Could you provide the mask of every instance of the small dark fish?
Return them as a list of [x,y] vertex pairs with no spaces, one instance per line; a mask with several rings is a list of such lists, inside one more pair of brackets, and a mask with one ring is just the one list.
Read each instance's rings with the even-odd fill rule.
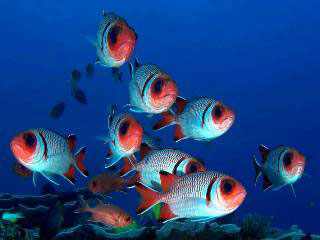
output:
[[56,236],[64,220],[64,205],[59,201],[53,207],[49,209],[48,214],[46,221],[44,221],[40,228],[40,240],[44,240],[51,239]]
[[76,81],[79,81],[81,77],[81,72],[75,69],[75,70],[72,71],[72,79]]
[[93,77],[94,71],[94,66],[92,64],[88,64],[86,67],[86,76],[89,80],[90,79]]
[[42,195],[51,194],[56,194],[57,192],[53,185],[51,183],[47,183],[42,186],[40,194]]
[[32,171],[28,169],[24,166],[18,162],[15,162],[13,166],[13,172],[17,175],[23,177],[31,177],[33,175]]
[[53,118],[57,119],[57,118],[61,117],[64,112],[65,108],[65,104],[66,103],[63,102],[59,103],[55,105],[54,105],[49,114],[50,117]]
[[122,81],[122,76],[123,72],[120,71],[120,68],[114,67],[112,69],[112,76],[115,81],[123,82]]
[[87,98],[85,93],[80,89],[76,89],[75,91],[75,95],[74,96],[77,101],[83,104],[87,104]]

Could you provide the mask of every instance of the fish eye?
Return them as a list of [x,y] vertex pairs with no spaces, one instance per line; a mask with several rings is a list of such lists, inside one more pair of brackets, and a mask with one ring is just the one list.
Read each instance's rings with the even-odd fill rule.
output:
[[34,144],[36,140],[34,135],[31,133],[27,133],[23,135],[23,138],[26,144],[30,147],[32,147]]
[[129,127],[129,123],[126,121],[122,123],[119,130],[120,130],[121,135],[125,135],[127,132]]
[[117,40],[117,37],[121,31],[121,28],[119,26],[115,26],[110,30],[109,35],[109,37],[111,41],[112,44],[115,44]]
[[292,153],[287,152],[284,156],[283,161],[284,165],[287,166],[291,165],[292,161],[292,157],[293,157]]
[[92,184],[93,187],[95,188],[97,185],[96,181],[93,181]]
[[223,180],[222,183],[223,192],[227,194],[231,192],[233,189],[234,185],[233,181],[226,179],[228,180]]
[[162,89],[164,84],[164,80],[162,79],[158,79],[154,85],[153,89],[155,93],[160,93]]
[[197,172],[198,169],[196,165],[195,164],[191,164],[190,169],[189,167],[190,173],[193,173]]
[[131,221],[131,217],[127,217],[126,219],[126,223],[127,222]]
[[214,109],[214,115],[216,118],[220,118],[222,116],[223,110],[221,106],[216,106]]

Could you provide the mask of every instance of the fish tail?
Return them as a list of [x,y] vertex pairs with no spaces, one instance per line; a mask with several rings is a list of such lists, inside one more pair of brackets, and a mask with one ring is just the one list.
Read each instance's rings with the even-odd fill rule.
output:
[[89,173],[83,162],[85,158],[86,150],[86,149],[87,148],[83,147],[81,148],[80,148],[78,152],[75,155],[75,160],[76,158],[75,165],[76,167],[83,176],[87,177],[89,174]]
[[119,175],[121,176],[125,176],[126,175],[135,169],[133,169],[134,167],[135,162],[136,164],[136,159],[134,157],[130,156],[129,157],[123,158],[124,162],[123,166],[120,171]]
[[253,162],[255,170],[256,175],[255,176],[255,185],[256,185],[259,178],[262,173],[261,166],[257,161],[256,157],[255,156],[254,154],[253,156]]
[[153,126],[153,130],[158,130],[174,124],[176,123],[176,118],[173,112],[169,111],[167,112],[165,112],[161,113],[162,118]]
[[160,195],[162,194],[146,186],[139,182],[138,182],[134,184],[136,190],[138,191],[142,198],[140,205],[137,210],[137,214],[142,214],[160,202]]

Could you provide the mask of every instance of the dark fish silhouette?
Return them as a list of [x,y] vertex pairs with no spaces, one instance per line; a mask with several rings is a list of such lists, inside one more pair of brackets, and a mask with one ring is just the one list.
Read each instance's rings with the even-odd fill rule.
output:
[[17,176],[26,177],[31,177],[33,175],[32,171],[28,169],[24,166],[18,162],[15,162],[13,166],[13,171]]
[[78,89],[75,90],[75,94],[74,96],[76,100],[82,104],[87,104],[87,99],[86,95],[82,90],[78,88]]
[[90,79],[93,77],[94,71],[94,66],[92,64],[88,64],[86,67],[86,76],[89,80]]
[[79,81],[81,77],[81,72],[75,69],[76,70],[73,70],[71,74],[72,74],[72,79],[76,81]]
[[115,81],[123,82],[122,81],[122,76],[123,72],[120,71],[120,68],[114,67],[112,69],[112,76]]
[[59,103],[55,105],[54,105],[49,114],[50,117],[53,118],[57,119],[57,118],[61,117],[64,112],[65,108],[65,104],[66,103],[63,102]]

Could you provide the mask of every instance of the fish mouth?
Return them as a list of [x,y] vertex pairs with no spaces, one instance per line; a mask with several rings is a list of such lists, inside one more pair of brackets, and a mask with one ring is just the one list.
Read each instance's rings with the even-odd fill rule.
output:
[[28,155],[25,151],[23,147],[19,142],[20,141],[12,141],[10,144],[10,146],[11,150],[16,158],[21,162],[25,162],[27,163],[30,158],[30,156],[28,156]]
[[230,116],[226,118],[222,121],[222,123],[218,125],[218,129],[222,131],[229,129],[233,124],[235,120],[235,117],[231,116]]
[[233,201],[229,204],[228,205],[227,209],[229,210],[234,209],[240,206],[243,202],[247,194],[248,193],[244,190],[240,192],[233,198]]

